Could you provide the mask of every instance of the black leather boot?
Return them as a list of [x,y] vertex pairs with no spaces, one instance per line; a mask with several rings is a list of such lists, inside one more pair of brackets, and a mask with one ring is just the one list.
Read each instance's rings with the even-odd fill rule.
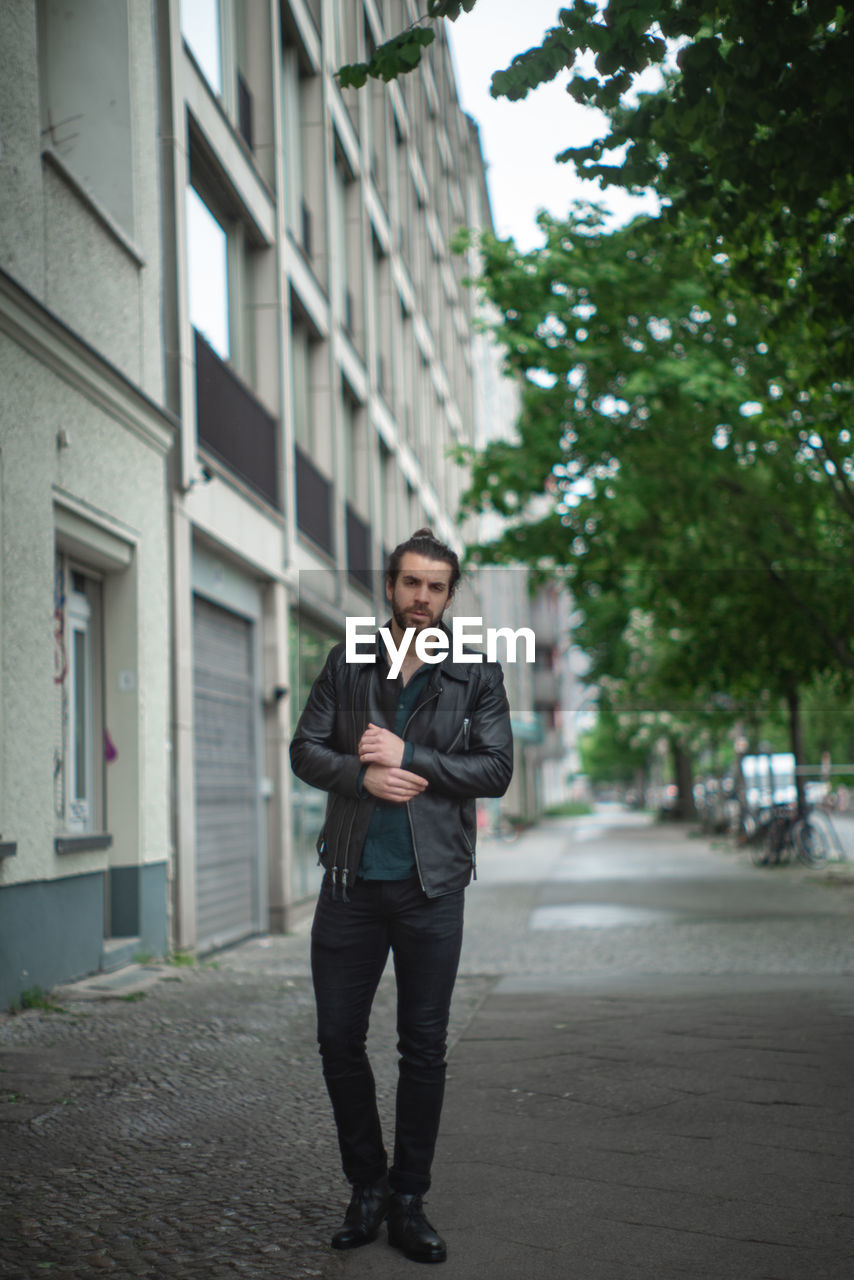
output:
[[445,1243],[439,1236],[424,1215],[421,1196],[393,1193],[388,1208],[388,1235],[389,1243],[403,1252],[404,1256],[411,1260],[428,1263],[440,1263],[446,1261],[447,1251]]
[[341,1250],[353,1248],[369,1243],[376,1239],[380,1226],[387,1214],[391,1193],[388,1181],[384,1179],[378,1183],[367,1185],[355,1185],[342,1227],[333,1235],[331,1243],[333,1248]]

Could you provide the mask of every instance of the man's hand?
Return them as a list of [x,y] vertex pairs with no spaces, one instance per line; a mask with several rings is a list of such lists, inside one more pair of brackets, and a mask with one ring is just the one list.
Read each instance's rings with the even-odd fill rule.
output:
[[403,739],[386,729],[370,723],[361,736],[358,747],[359,758],[362,763],[375,764],[396,767],[401,766],[405,745]]
[[404,803],[422,792],[427,786],[427,781],[420,776],[403,769],[377,764],[369,764],[362,781],[363,788],[379,799],[399,803]]

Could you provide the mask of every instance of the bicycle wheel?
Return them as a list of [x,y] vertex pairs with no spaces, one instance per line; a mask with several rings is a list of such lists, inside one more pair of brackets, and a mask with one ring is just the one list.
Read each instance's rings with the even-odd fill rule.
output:
[[766,856],[764,860],[764,865],[779,865],[783,859],[787,839],[789,819],[783,814],[779,814],[771,819],[766,832],[764,841]]
[[806,818],[801,818],[795,825],[793,833],[795,850],[798,858],[801,862],[809,866],[817,866],[822,864],[827,860],[829,849],[829,843],[826,833],[817,825],[812,823]]
[[767,832],[764,826],[756,829],[747,841],[752,862],[758,866],[768,866],[771,854],[766,842]]

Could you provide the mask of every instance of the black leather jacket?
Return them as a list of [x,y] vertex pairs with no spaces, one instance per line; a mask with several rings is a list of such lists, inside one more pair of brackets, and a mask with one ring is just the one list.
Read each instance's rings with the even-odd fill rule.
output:
[[[418,875],[424,892],[431,898],[466,887],[475,872],[476,797],[499,796],[506,791],[512,774],[513,752],[509,710],[501,666],[497,662],[455,663],[448,654],[431,672],[402,736],[413,745],[412,759],[405,767],[427,779],[428,788],[407,803]],[[334,646],[309,695],[290,746],[293,771],[304,782],[328,792],[326,817],[317,844],[320,859],[344,894],[355,879],[369,822],[376,802],[367,791],[360,795],[357,744],[369,722],[389,728],[382,712],[379,681],[385,679],[388,669],[378,643],[376,663],[346,663],[344,643]]]

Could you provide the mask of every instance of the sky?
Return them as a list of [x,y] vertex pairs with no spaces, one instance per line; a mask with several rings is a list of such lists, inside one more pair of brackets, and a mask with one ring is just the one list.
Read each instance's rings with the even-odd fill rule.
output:
[[478,122],[487,169],[495,230],[501,236],[513,235],[519,249],[529,249],[543,242],[534,217],[542,207],[557,217],[566,216],[573,201],[595,199],[606,203],[616,222],[623,222],[638,212],[655,210],[651,198],[637,200],[611,187],[603,191],[594,183],[579,181],[571,165],[555,163],[555,155],[568,146],[585,144],[604,133],[604,116],[575,102],[565,91],[568,72],[517,102],[492,99],[488,93],[492,72],[506,68],[513,56],[540,42],[545,31],[556,24],[561,0],[479,0],[472,12],[447,25],[456,74],[458,93],[464,110]]

